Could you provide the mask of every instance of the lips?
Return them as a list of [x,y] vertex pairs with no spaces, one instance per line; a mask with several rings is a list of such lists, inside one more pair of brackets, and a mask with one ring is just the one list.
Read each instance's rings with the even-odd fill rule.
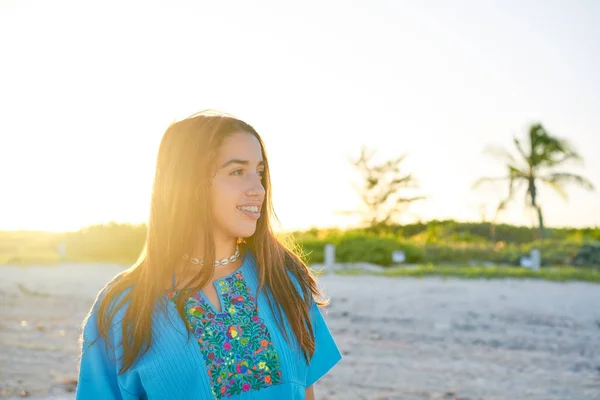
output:
[[238,210],[248,218],[252,220],[257,220],[259,217],[260,219],[261,214],[260,212],[256,212],[243,210],[238,207]]

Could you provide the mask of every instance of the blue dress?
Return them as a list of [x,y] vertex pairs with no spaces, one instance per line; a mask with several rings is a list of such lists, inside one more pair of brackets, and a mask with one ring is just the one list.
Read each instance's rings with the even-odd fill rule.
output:
[[[179,292],[172,291],[165,295],[166,314],[157,310],[153,316],[152,346],[149,351],[124,374],[117,374],[123,352],[120,345],[106,349],[102,338],[98,338],[96,304],[92,308],[92,313],[84,328],[82,353],[76,399],[166,399],[205,400],[227,398],[233,400],[304,399],[306,390],[341,360],[341,354],[316,303],[312,302],[310,311],[315,337],[315,353],[308,364],[286,320],[284,324],[291,340],[291,346],[285,339],[268,304],[266,294],[262,292],[256,297],[258,283],[257,268],[252,253],[247,252],[243,263],[236,271],[214,282],[221,304],[221,312],[217,312],[201,291],[195,293],[185,302],[186,323],[182,321],[177,312],[174,301]],[[110,331],[112,343],[121,343],[121,321],[125,310],[124,306],[117,313]]]

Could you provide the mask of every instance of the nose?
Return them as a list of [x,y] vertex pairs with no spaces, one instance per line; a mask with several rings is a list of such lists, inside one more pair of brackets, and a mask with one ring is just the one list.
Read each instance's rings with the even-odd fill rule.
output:
[[265,194],[265,190],[263,185],[261,175],[257,174],[250,179],[250,180],[248,189],[246,193],[248,196],[261,198],[259,199],[263,199]]

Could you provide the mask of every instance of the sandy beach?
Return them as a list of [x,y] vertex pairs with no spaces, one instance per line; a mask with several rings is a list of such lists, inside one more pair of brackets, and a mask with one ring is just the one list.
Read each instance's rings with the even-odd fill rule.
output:
[[[415,400],[468,399],[505,400],[511,399],[560,400],[600,399],[600,285],[522,280],[397,279],[368,276],[337,276],[321,276],[321,285],[332,300],[324,315],[344,355],[344,360],[316,385],[317,399],[394,399]],[[20,398],[21,392],[31,398],[48,399],[73,399],[77,366],[79,325],[99,289],[123,267],[113,265],[82,265],[69,264],[52,267],[0,267],[0,398]]]

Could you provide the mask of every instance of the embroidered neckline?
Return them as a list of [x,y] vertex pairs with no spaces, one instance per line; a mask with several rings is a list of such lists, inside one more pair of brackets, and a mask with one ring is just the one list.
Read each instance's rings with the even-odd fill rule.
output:
[[206,365],[214,399],[220,399],[237,395],[254,390],[258,390],[282,383],[279,358],[264,320],[259,316],[256,301],[249,288],[241,268],[219,281],[217,290],[222,298],[222,313],[217,313],[202,293],[198,292],[191,295],[186,301],[184,306],[187,327],[196,338]]
[[[218,278],[213,281],[213,285],[216,287],[219,282],[227,279],[231,277],[239,272],[242,272],[245,268],[248,258],[246,255],[244,258],[240,258],[242,261],[241,265],[237,269],[233,271],[229,274]],[[166,289],[170,299],[172,296],[173,298],[172,294],[177,294],[181,292],[188,292],[192,289],[188,288],[182,289],[175,289],[176,278],[175,271],[172,274],[172,285],[170,289]]]

